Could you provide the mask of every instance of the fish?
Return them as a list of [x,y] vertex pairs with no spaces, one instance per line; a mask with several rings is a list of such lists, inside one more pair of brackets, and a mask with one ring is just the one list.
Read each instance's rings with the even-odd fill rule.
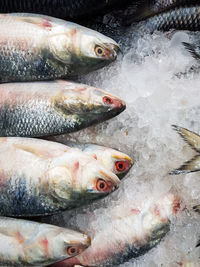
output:
[[194,5],[198,2],[195,0],[135,0],[124,9],[122,15],[121,14],[122,24],[125,25],[129,25],[133,23],[133,22],[137,22],[167,11],[176,7],[179,7],[187,5]]
[[175,170],[169,173],[172,175],[175,175],[180,174],[193,172],[200,171],[200,136],[197,134],[185,128],[174,125],[172,127],[174,128],[183,139],[192,149],[198,153],[197,155],[196,155],[191,159],[183,164],[182,166]]
[[[117,175],[119,179],[122,179],[130,170],[134,163],[134,160],[126,154],[112,148],[98,145],[94,144],[83,144],[72,142],[65,141],[61,143],[63,143],[68,146],[77,148],[81,150],[88,155],[99,161],[104,167],[112,172]],[[53,136],[53,140],[56,140],[55,139]],[[52,139],[50,136],[50,140],[52,140]]]
[[85,85],[66,81],[49,81],[51,82],[13,83],[0,84],[0,136],[5,137],[39,137],[74,132],[92,125],[98,123],[102,122],[119,114],[127,107],[124,101],[117,97],[100,89]]
[[19,219],[0,217],[0,266],[45,266],[52,263],[75,256],[83,252],[87,248],[88,248],[91,242],[90,237],[85,234],[65,228],[57,227],[57,226]]
[[99,1],[95,0],[48,0],[43,1],[37,0],[28,0],[30,1],[24,0],[1,0],[0,5],[0,12],[3,13],[19,12],[36,13],[43,14],[69,20],[73,19],[93,17],[96,14],[104,14],[109,11],[125,5],[125,4],[130,2],[133,0],[124,0],[123,2],[120,0],[103,0]]
[[11,14],[0,14],[0,22],[1,26],[0,31],[0,82],[26,82],[48,80],[65,79],[71,77],[76,77],[85,74],[103,67],[114,61],[117,57],[119,46],[114,40],[102,34],[90,29],[74,23],[47,16],[34,14],[22,13],[13,13]]
[[177,7],[174,8],[162,13],[160,13],[147,19],[135,24],[135,27],[138,31],[143,32],[152,33],[155,31],[168,31],[172,29],[178,30],[182,30],[199,31],[200,29],[200,4],[195,4],[197,5],[188,5]]
[[0,142],[0,215],[4,216],[21,217],[32,217],[49,215],[84,205],[96,199],[104,197],[115,190],[119,187],[120,181],[117,176],[101,165],[98,161],[87,155],[78,149],[68,147],[64,145],[57,143],[39,139],[24,138],[16,137],[1,137]]
[[51,266],[54,267],[61,267],[78,265],[85,266],[115,266],[123,263],[132,258],[140,256],[156,246],[169,231],[170,229],[170,218],[176,215],[180,207],[180,201],[178,197],[170,192],[159,197],[150,198],[139,204],[132,204],[131,209],[128,205],[120,207],[115,207],[112,211],[116,216],[112,221],[105,225],[103,229],[94,233],[94,236],[91,242],[91,246],[78,256],[57,263]]
[[194,58],[199,62],[200,58],[200,46],[198,42],[198,44],[196,43],[191,43],[183,42],[183,44],[186,49],[193,57]]

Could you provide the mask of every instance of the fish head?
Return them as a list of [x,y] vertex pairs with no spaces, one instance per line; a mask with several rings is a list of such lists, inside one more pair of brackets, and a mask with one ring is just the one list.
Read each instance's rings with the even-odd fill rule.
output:
[[65,89],[58,93],[59,94],[53,98],[52,104],[56,110],[67,116],[69,115],[73,116],[75,125],[74,128],[77,130],[82,129],[91,125],[104,121],[113,117],[119,114],[124,110],[125,110],[126,106],[125,102],[118,97],[104,91],[100,89],[81,84],[68,83]]
[[68,229],[62,229],[54,239],[53,246],[53,251],[55,256],[58,255],[62,255],[63,258],[70,258],[80,254],[81,253],[91,245],[91,241],[90,237],[85,234],[75,231]]
[[75,76],[85,74],[103,67],[114,61],[117,57],[117,55],[119,48],[118,44],[113,40],[111,38],[107,37],[102,34],[90,29],[81,26],[73,23],[68,23],[63,27],[56,27],[49,38],[49,45],[54,57],[62,63],[67,65],[67,70],[68,76]]
[[107,147],[96,145],[90,144],[85,146],[84,152],[88,154],[89,155],[93,156],[93,158],[99,161],[109,170],[116,174],[119,178],[123,178],[128,172],[134,163],[133,159],[131,158],[127,155],[117,150]]
[[118,188],[120,181],[116,175],[108,170],[99,163],[99,162],[95,160],[91,160],[84,164],[81,175],[81,177],[77,179],[80,181],[79,187],[83,198],[90,199],[95,199],[108,194],[112,192]]
[[51,194],[61,205],[63,209],[76,207],[85,204],[91,200],[99,198],[110,193],[116,189],[119,185],[120,181],[117,176],[108,170],[97,161],[83,152],[77,149],[72,149],[66,153],[64,153],[52,162],[47,174],[48,178],[48,182],[50,189]]

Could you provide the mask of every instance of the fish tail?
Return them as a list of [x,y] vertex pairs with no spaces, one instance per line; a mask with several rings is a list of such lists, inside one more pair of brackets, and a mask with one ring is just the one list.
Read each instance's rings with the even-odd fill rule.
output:
[[200,171],[200,155],[198,155],[196,156],[190,160],[184,163],[182,166],[175,170],[169,173],[171,175],[186,174],[192,172]]
[[195,59],[200,60],[200,47],[194,44],[189,43],[185,42],[183,42],[184,47],[186,48]]
[[[200,136],[197,134],[182,127],[176,126],[177,125],[172,125],[172,126],[178,133],[183,139],[186,143],[190,145],[192,149],[193,149],[199,153],[200,151]],[[190,160],[186,162],[180,167],[178,169],[174,170],[168,174],[173,175],[184,174],[192,172],[200,171],[200,156],[199,154],[195,156]]]
[[174,125],[172,125],[173,129],[178,132],[178,133],[188,145],[190,145],[192,149],[193,149],[199,153],[200,151],[200,136],[197,134],[193,132],[188,130],[188,129]]

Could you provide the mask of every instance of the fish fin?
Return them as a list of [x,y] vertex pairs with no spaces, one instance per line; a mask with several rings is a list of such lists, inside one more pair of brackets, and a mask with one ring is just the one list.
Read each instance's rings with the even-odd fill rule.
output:
[[196,155],[195,157],[190,160],[186,162],[179,168],[169,173],[171,175],[185,174],[188,173],[193,172],[200,171],[200,155]]
[[200,60],[200,47],[196,45],[190,43],[184,42],[183,43],[184,47],[186,48],[195,59]]
[[185,128],[174,125],[171,126],[179,133],[179,134],[184,140],[187,143],[191,146],[191,148],[198,152],[200,152],[200,136],[197,134],[193,132],[188,130]]
[[48,150],[48,148],[43,148],[36,146],[38,145],[33,144],[33,146],[29,145],[17,144],[13,144],[13,148],[14,147],[19,150],[26,151],[24,152],[30,153],[37,157],[45,159],[51,158],[57,156],[61,154],[64,150],[59,151],[59,150],[55,148],[55,150]]
[[200,247],[200,239],[197,243],[196,247]]
[[135,22],[138,22],[147,18],[153,15],[154,13],[154,11],[152,9],[152,2],[155,2],[152,0],[137,0],[133,2],[135,3],[131,3],[126,9],[123,13],[122,18],[122,24],[126,26],[127,26]]
[[52,28],[52,24],[49,18],[35,17],[30,17],[26,16],[28,17],[16,17],[16,20],[21,21],[27,23],[33,24],[39,27],[44,28]]
[[200,214],[200,205],[197,205],[193,207],[193,210],[198,213]]

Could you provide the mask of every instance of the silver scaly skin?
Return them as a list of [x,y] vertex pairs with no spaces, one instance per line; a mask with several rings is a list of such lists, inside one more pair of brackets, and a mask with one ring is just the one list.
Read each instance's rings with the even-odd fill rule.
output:
[[137,27],[139,31],[149,32],[151,33],[157,30],[160,31],[167,31],[171,29],[182,30],[200,31],[200,5],[198,4],[197,4],[192,6],[188,5],[174,8],[162,13],[156,15],[145,20],[140,22],[141,23],[136,24],[136,29]]
[[98,198],[105,196],[115,190],[119,185],[120,181],[118,177],[104,167],[96,160],[77,149],[68,147],[58,143],[38,139],[9,137],[0,139],[0,215],[7,216],[16,216],[20,217],[49,215],[60,211],[69,209],[80,206]]
[[55,82],[45,82],[23,83],[16,83],[0,84],[0,136],[12,136],[31,137],[55,135],[77,131],[97,123],[104,121],[117,115],[125,109],[125,104],[121,99],[102,90],[82,84],[80,84],[64,81],[59,81]]
[[45,266],[52,263],[75,256],[79,254],[85,250],[90,244],[90,239],[87,235],[71,230],[51,225],[17,219],[2,217],[0,217],[0,266]]
[[156,197],[150,196],[148,200],[136,203],[129,207],[126,202],[126,205],[117,206],[110,211],[112,215],[112,221],[108,221],[108,224],[102,229],[98,230],[98,226],[95,230],[91,245],[86,251],[77,256],[55,264],[51,267],[67,267],[79,264],[82,266],[110,266],[108,267],[116,266],[132,258],[140,256],[145,253],[158,244],[170,229],[170,218],[176,214],[180,207],[180,201],[175,195],[168,193],[160,197]]
[[51,17],[40,15],[21,13],[11,14],[0,14],[0,21],[1,26],[0,31],[0,82],[29,81],[52,80],[80,75],[101,68],[115,60],[117,56],[117,52],[119,48],[115,41],[97,32],[84,27],[77,24],[58,19]]

